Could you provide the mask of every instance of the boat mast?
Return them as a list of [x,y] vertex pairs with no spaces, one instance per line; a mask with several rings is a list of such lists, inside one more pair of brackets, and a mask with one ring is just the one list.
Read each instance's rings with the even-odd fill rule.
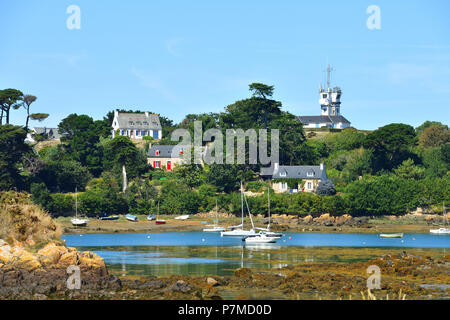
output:
[[244,214],[244,209],[243,194],[243,190],[242,179],[241,182],[241,186],[240,184],[241,188],[241,227],[243,230]]
[[76,206],[75,204],[76,208],[76,218],[77,216],[77,187],[75,187],[75,192]]
[[268,225],[267,230],[270,231],[271,213],[270,212],[270,189],[268,186],[268,209],[269,221]]
[[219,226],[218,225],[218,211],[217,198],[216,201],[216,216],[215,227]]
[[252,226],[253,231],[255,228],[252,217],[248,204],[247,200],[244,194],[244,197],[247,208],[251,222]]

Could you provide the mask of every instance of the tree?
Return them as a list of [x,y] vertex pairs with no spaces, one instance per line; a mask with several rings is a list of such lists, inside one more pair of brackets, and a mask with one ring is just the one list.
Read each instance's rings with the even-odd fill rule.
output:
[[203,176],[203,171],[201,166],[196,164],[183,164],[178,166],[177,166],[174,171],[179,180],[185,184],[191,189],[200,186],[203,182],[204,181]]
[[239,173],[237,166],[233,165],[226,164],[222,165],[218,164],[212,164],[209,171],[207,172],[206,179],[208,183],[216,187],[219,192],[225,192],[227,193],[231,191],[235,191],[239,189],[240,184]]
[[424,130],[430,127],[435,126],[442,126],[444,125],[440,122],[436,121],[425,121],[424,123],[415,129],[417,133],[418,134],[420,135]]
[[317,194],[323,196],[328,196],[335,195],[336,193],[335,187],[332,181],[328,179],[326,180],[321,180],[318,185],[316,191]]
[[99,176],[102,170],[102,164],[103,150],[99,143],[99,133],[95,124],[92,118],[86,115],[69,114],[69,116],[62,120],[58,126],[58,132],[62,135],[61,142],[68,142],[64,146],[68,154],[70,154],[72,158],[88,168],[91,173],[95,176]]
[[25,143],[26,133],[24,129],[18,126],[14,126],[9,124],[7,125],[0,125],[0,190],[8,190],[20,186],[21,181],[19,173],[19,167],[22,163],[23,156],[29,152],[30,152],[30,147]]
[[87,184],[92,177],[88,169],[82,166],[79,162],[72,160],[64,160],[60,161],[50,161],[45,166],[37,175],[38,178],[42,180],[51,191],[56,192],[73,192],[76,188],[80,191],[84,190]]
[[450,143],[450,132],[448,126],[441,125],[443,126],[432,126],[425,129],[421,134],[419,138],[419,145],[420,145],[426,148],[431,147],[439,147],[444,144]]
[[10,109],[12,108],[16,108],[16,106],[20,106],[21,102],[23,98],[23,93],[20,91],[16,89],[7,89],[3,90],[0,90],[0,106],[1,110],[0,121],[0,126],[3,122],[3,118],[5,115],[6,119],[6,124],[9,124]]
[[18,109],[22,107],[26,110],[27,114],[25,128],[27,132],[28,130],[29,119],[34,120],[40,121],[40,122],[48,118],[49,114],[45,113],[31,113],[30,115],[30,110],[31,104],[37,100],[37,97],[32,95],[26,94],[27,95],[23,95],[23,103],[21,104],[16,104],[13,109]]
[[395,174],[400,177],[406,179],[414,179],[419,180],[423,178],[425,174],[425,170],[424,169],[414,165],[414,161],[412,159],[408,159],[404,161],[403,161],[401,165],[394,169]]
[[410,150],[417,142],[416,134],[414,128],[405,124],[389,124],[374,131],[367,135],[364,141],[364,147],[372,150],[373,154],[371,166],[375,173],[383,169],[387,170],[391,170],[399,165],[406,159],[416,157]]
[[128,137],[122,136],[117,136],[105,145],[104,156],[104,169],[107,170],[115,169],[116,171],[120,168],[122,171],[122,189],[124,193],[127,188],[127,178],[134,178],[147,169],[146,155],[141,152]]

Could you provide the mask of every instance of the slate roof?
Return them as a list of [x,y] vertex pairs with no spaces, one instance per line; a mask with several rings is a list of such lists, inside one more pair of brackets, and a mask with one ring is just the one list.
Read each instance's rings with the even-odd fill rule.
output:
[[325,166],[323,166],[323,171],[320,166],[284,166],[280,165],[276,171],[274,167],[266,168],[262,168],[260,175],[262,176],[269,177],[272,179],[314,179],[327,180],[328,178],[325,170]]
[[[182,155],[180,155],[180,151],[186,150],[186,149],[191,146],[185,145],[187,146],[179,145],[154,145],[148,149],[148,157],[151,158],[182,158]],[[156,151],[159,151],[159,155],[156,155]]]
[[350,123],[344,116],[340,115],[338,116],[298,116],[297,118],[300,122],[304,124],[317,123],[345,123],[350,124]]
[[142,130],[158,130],[162,129],[160,122],[159,115],[155,114],[148,113],[148,117],[145,113],[121,113],[119,112],[117,117],[118,125],[121,128],[135,129]]
[[58,128],[54,128],[38,127],[34,127],[33,130],[38,134],[46,134],[48,135],[48,139],[60,139],[62,135],[58,133]]

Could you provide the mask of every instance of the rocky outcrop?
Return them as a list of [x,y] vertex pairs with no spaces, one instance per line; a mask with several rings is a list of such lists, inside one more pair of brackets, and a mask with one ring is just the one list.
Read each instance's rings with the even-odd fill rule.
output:
[[67,281],[69,276],[67,267],[72,266],[79,267],[81,284],[84,290],[89,289],[104,288],[115,288],[120,287],[120,282],[115,276],[109,276],[103,259],[94,253],[90,252],[80,252],[73,248],[67,247],[51,242],[36,252],[32,252],[30,248],[25,247],[22,243],[16,241],[13,246],[0,239],[0,298],[15,299],[31,298],[32,299],[43,299],[43,297],[57,291],[64,293],[69,292]]

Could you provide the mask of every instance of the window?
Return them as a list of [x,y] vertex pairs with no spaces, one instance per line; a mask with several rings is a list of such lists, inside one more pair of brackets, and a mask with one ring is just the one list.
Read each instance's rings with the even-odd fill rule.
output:
[[137,120],[136,125],[140,126],[142,124],[140,123],[142,122],[138,121]]
[[146,121],[144,121],[143,124],[144,126],[148,126],[148,122]]
[[312,171],[308,171],[307,173],[307,177],[313,177],[314,176],[314,172]]
[[323,98],[327,98],[327,94],[322,94],[322,96]]
[[155,156],[159,156],[160,153],[159,150],[156,150],[155,154],[157,155]]
[[310,190],[312,189],[312,183],[311,182],[307,182],[307,189]]
[[134,122],[133,121],[129,121],[129,125],[132,126],[134,126]]
[[161,168],[161,164],[160,161],[154,161],[153,163],[153,167],[156,168]]
[[282,182],[281,185],[281,190],[287,190],[288,187],[286,182]]
[[146,135],[146,131],[144,130],[142,130],[141,133],[142,136],[145,136]]
[[285,177],[286,177],[287,174],[286,171],[282,171],[284,172],[280,172],[280,176]]
[[124,134],[124,130],[122,128],[121,133],[122,137]]

